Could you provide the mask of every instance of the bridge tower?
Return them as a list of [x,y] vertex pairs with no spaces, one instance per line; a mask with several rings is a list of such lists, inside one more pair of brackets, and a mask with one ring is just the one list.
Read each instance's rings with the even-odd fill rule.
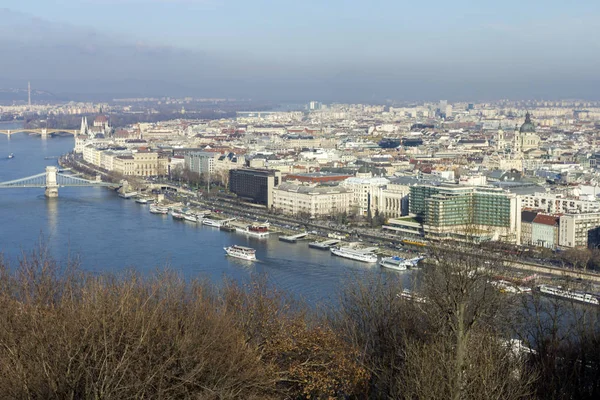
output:
[[58,190],[57,175],[58,169],[54,166],[47,166],[46,169],[46,183],[45,196],[48,198],[54,198],[58,197]]

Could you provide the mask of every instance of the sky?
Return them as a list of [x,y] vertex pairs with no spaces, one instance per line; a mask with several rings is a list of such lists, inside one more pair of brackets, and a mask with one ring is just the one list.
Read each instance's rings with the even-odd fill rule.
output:
[[597,99],[600,95],[600,2],[591,0],[525,0],[484,1],[320,0],[291,1],[287,0],[0,0],[0,45],[13,61],[0,64],[0,85],[32,78],[50,90],[181,95],[257,98],[284,101],[316,99],[326,101],[351,101],[417,100],[446,98],[452,100],[493,100],[503,98],[580,98]]

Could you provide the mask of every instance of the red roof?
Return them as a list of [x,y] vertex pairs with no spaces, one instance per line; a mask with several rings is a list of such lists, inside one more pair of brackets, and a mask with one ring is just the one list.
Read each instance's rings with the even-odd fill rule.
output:
[[537,223],[552,226],[557,226],[559,222],[559,218],[555,216],[551,215],[539,214],[534,218],[533,223]]

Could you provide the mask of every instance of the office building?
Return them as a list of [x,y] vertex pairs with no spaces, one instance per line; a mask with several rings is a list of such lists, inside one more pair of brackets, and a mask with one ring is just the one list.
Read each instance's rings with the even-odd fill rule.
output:
[[263,205],[270,209],[273,205],[273,189],[279,185],[281,181],[281,172],[276,170],[262,169],[249,169],[233,169],[229,171],[229,183],[230,191],[234,193],[243,200]]

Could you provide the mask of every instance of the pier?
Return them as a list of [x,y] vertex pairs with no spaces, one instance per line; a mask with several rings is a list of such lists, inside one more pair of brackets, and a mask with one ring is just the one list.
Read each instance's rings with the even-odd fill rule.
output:
[[341,242],[341,240],[335,239],[330,239],[332,240],[327,240],[319,242],[313,242],[309,243],[309,247],[321,250],[327,250],[331,247],[336,245]]
[[297,235],[281,236],[280,235],[279,240],[282,241],[290,243],[295,243],[299,240],[306,238],[308,235],[307,231],[302,233],[296,234]]

